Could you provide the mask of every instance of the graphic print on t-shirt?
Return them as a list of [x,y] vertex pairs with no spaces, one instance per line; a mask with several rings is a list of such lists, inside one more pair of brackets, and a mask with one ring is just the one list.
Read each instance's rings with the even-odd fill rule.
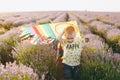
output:
[[79,44],[67,44],[66,49],[78,49],[79,48]]

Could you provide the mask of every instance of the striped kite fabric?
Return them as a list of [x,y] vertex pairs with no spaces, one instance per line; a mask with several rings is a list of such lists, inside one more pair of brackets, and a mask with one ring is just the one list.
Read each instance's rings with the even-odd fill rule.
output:
[[[78,36],[80,35],[80,32],[76,21],[70,21],[66,22],[59,22],[51,23],[41,24],[33,26],[27,27],[24,26],[20,27],[20,30],[21,32],[19,36],[21,39],[22,40],[24,40],[29,39],[31,43],[36,45],[37,44],[48,44],[54,41],[58,36],[64,29],[65,28],[70,25],[74,25],[76,31]],[[64,36],[63,37],[64,39]]]

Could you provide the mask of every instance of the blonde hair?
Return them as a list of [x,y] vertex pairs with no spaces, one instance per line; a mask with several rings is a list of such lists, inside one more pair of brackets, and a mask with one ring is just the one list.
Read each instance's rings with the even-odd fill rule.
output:
[[75,30],[74,26],[68,26],[65,30],[66,32],[70,34],[70,33],[75,32]]

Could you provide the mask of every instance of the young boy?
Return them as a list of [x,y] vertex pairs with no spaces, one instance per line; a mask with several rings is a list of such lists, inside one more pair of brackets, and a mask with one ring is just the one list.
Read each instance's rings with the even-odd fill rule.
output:
[[[64,51],[62,59],[63,59],[62,62],[63,66],[63,70],[64,80],[79,80],[79,76],[80,76],[79,72],[80,58],[81,53],[82,49],[82,47],[85,41],[83,41],[85,40],[81,38],[77,38],[76,34],[76,30],[75,30],[74,26],[67,26],[69,27],[65,28],[63,32],[58,36],[58,40],[64,47]],[[64,39],[62,38],[63,34],[65,38]]]

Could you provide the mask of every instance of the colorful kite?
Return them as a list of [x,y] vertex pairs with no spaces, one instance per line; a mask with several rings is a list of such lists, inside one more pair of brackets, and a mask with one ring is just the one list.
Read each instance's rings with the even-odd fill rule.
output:
[[[48,44],[54,41],[58,36],[64,29],[65,28],[68,26],[73,25],[75,28],[77,35],[77,36],[81,38],[80,36],[80,32],[76,21],[71,21],[67,22],[63,22],[49,23],[37,25],[36,26],[26,27],[25,26],[20,28],[21,32],[22,33],[18,36],[22,39],[20,40],[24,40],[29,39],[32,44]],[[64,39],[64,36],[63,37]]]

